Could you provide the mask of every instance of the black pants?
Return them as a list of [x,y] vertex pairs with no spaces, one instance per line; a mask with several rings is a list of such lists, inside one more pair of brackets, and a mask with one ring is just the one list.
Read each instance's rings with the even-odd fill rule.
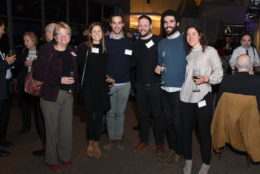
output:
[[210,164],[211,154],[211,149],[212,143],[210,130],[212,118],[212,104],[213,100],[212,95],[211,93],[208,93],[201,101],[205,100],[207,105],[199,108],[197,103],[187,103],[181,102],[181,113],[183,120],[183,128],[184,150],[184,158],[188,160],[192,159],[192,130],[193,130],[195,115],[197,120],[199,133],[201,141],[203,163],[208,164]]
[[45,146],[46,139],[45,126],[44,119],[40,106],[40,97],[35,97],[36,103],[36,112],[35,110],[36,114],[35,112],[36,123],[36,127],[41,140],[44,146]]
[[13,87],[12,88],[13,83],[12,79],[8,80],[7,79],[8,90],[9,88],[8,95],[9,96],[8,98],[4,100],[0,100],[0,139],[5,139],[6,137],[8,124],[10,116],[11,110],[12,101],[12,97]]
[[6,138],[8,122],[9,122],[11,106],[11,97],[7,98],[9,99],[4,100],[0,100],[0,139],[4,139]]
[[180,105],[180,93],[179,91],[175,92],[168,92],[164,90],[161,89],[161,105],[165,122],[166,122],[166,127],[168,138],[169,149],[176,151],[179,155],[182,155],[183,153],[182,124],[181,120]]
[[101,130],[100,132],[103,122],[103,117],[104,113],[102,112],[96,112],[88,114],[87,132],[88,136],[88,140],[90,140],[99,141],[100,139]]
[[21,94],[21,101],[22,117],[23,125],[23,129],[30,129],[31,127],[31,108],[32,100],[32,96],[28,94],[23,91]]
[[154,120],[155,137],[157,146],[158,145],[163,145],[164,143],[164,127],[160,103],[160,88],[159,84],[136,84],[136,100],[140,114],[140,129],[139,133],[141,142],[144,143],[148,144],[149,131],[150,125],[150,114],[152,113]]

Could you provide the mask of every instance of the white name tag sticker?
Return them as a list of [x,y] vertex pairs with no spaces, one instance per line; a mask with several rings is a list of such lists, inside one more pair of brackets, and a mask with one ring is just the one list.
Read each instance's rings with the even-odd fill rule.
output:
[[151,39],[147,44],[146,42],[146,46],[148,49],[154,45],[154,43]]
[[198,107],[200,108],[206,106],[206,101],[204,100],[199,102],[198,103]]
[[97,53],[98,55],[99,51],[99,48],[92,47],[91,52],[93,53]]
[[77,54],[75,52],[71,52],[71,53],[73,56],[77,56]]
[[125,53],[123,54],[131,56],[132,54],[132,50],[126,49],[125,48]]

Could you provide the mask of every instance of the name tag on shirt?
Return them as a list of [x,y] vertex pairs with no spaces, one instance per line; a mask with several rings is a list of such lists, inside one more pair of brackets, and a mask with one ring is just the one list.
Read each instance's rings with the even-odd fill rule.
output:
[[132,50],[126,49],[125,48],[125,53],[123,54],[131,56],[132,54]]
[[73,56],[77,56],[77,54],[75,52],[71,52],[71,53]]
[[154,43],[151,39],[147,44],[146,42],[146,46],[148,49],[154,45]]
[[97,53],[98,55],[99,51],[99,48],[92,47],[91,52],[93,53]]
[[198,107],[200,108],[206,106],[206,101],[204,100],[199,102],[198,103]]

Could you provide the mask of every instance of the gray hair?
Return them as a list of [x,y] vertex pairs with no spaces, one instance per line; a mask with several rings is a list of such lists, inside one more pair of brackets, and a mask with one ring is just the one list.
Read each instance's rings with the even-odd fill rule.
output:
[[244,62],[240,62],[238,57],[236,60],[236,64],[238,69],[245,68],[249,69],[251,65],[250,60],[249,58],[248,61]]

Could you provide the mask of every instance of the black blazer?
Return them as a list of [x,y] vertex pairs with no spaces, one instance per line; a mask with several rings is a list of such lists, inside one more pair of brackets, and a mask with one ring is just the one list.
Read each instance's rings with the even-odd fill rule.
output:
[[260,76],[256,75],[251,75],[247,72],[237,72],[233,75],[228,75],[224,77],[222,82],[221,83],[219,91],[217,98],[217,102],[219,100],[223,92],[228,92],[240,94],[249,95],[253,95],[259,98],[260,94]]
[[[8,63],[4,60],[3,59],[1,55],[0,58],[0,100],[3,100],[8,99],[9,94],[8,89],[9,91],[7,82],[6,78],[6,75],[7,69],[11,68],[10,67]],[[1,50],[0,51],[2,54]]]

